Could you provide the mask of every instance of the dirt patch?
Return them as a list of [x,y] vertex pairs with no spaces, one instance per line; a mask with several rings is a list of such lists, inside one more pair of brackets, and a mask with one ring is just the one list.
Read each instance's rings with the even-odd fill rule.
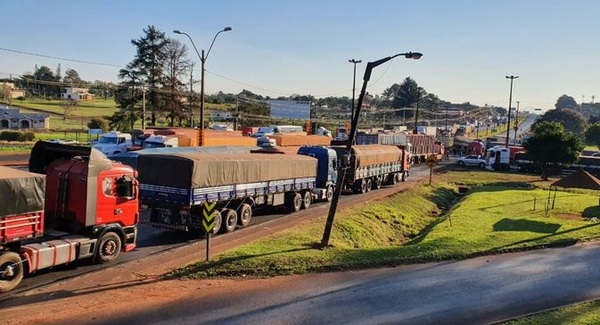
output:
[[578,214],[573,214],[563,213],[558,215],[558,218],[572,220],[581,220],[582,218],[582,216]]

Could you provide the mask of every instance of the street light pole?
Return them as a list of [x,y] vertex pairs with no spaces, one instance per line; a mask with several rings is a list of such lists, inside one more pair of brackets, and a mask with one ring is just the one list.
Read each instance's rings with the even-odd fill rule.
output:
[[[356,106],[356,110],[352,120],[351,126],[346,145],[346,151],[348,155],[350,155],[355,136],[361,108],[366,92],[366,88],[371,75],[372,70],[376,67],[398,56],[403,56],[408,59],[419,59],[422,57],[422,53],[414,52],[409,52],[407,53],[401,53],[372,62],[368,62],[365,71],[363,79],[363,85]],[[345,160],[349,160],[349,156],[346,157],[339,157],[338,162],[336,183],[324,231],[320,246],[324,247],[328,246],[337,207],[342,190],[344,186],[345,171],[348,167]]]
[[512,96],[513,84],[513,80],[518,78],[520,77],[516,76],[510,75],[512,76],[506,76],[506,78],[511,80],[510,85],[509,105],[508,110],[508,114],[507,127],[505,145],[507,149],[509,146],[510,123],[511,112]]
[[204,146],[204,96],[205,74],[205,63],[211,50],[214,43],[218,35],[223,32],[231,31],[233,29],[230,27],[226,27],[223,29],[216,33],[206,54],[203,49],[200,54],[193,40],[189,34],[176,30],[172,31],[176,34],[186,35],[189,39],[192,44],[194,49],[198,56],[201,62],[201,80],[200,103],[200,122],[199,129],[200,127],[199,138],[199,146]]
[[515,118],[514,129],[514,139],[513,144],[516,145],[517,139],[518,125],[518,121],[519,103],[521,102],[517,101],[517,105]]
[[[353,121],[354,117],[354,113],[355,95],[355,91],[356,85],[355,87],[356,75],[356,64],[360,63],[363,61],[361,60],[351,59],[347,60],[354,65],[353,84],[352,93],[352,97],[351,116],[351,122]],[[346,134],[348,134],[349,130],[346,130]]]

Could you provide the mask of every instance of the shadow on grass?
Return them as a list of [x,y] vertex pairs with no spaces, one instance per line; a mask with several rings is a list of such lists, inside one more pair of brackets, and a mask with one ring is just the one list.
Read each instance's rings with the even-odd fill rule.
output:
[[543,222],[524,219],[508,219],[506,218],[499,221],[493,225],[493,231],[527,231],[531,232],[552,234],[556,232],[561,226],[560,224]]
[[[261,254],[251,254],[222,258],[216,261],[202,262],[187,266],[169,273],[164,276],[165,279],[185,277],[187,275],[198,273],[209,273],[212,269],[221,267],[230,264],[259,257],[263,257],[272,255],[317,249],[315,244],[307,244],[303,246],[305,247],[286,250],[277,251]],[[234,276],[236,275],[258,273],[264,273],[265,270],[256,270],[253,272],[250,270],[240,269],[242,270],[232,270],[229,275]],[[275,264],[273,267],[277,267]]]
[[[547,235],[529,239],[523,240],[508,244],[493,249],[491,250],[501,251],[512,248],[516,245],[521,245],[546,239],[556,236],[562,235],[577,231],[588,228],[600,226],[600,223],[594,223],[592,224],[586,225],[579,227],[557,232]],[[547,244],[540,243],[538,246],[541,247],[545,247],[573,245],[585,239],[586,238],[566,238],[568,239],[557,240],[556,242]]]
[[587,219],[596,218],[600,218],[600,206],[593,206],[591,207],[585,208],[582,213],[582,217]]

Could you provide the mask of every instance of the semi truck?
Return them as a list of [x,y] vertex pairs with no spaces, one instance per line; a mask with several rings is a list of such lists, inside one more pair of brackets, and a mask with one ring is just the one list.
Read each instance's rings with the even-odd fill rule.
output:
[[93,145],[93,148],[98,150],[108,157],[122,153],[128,151],[128,147],[129,148],[133,146],[132,140],[132,136],[129,134],[116,131],[112,131],[101,135],[99,141]]
[[400,181],[405,181],[409,175],[410,163],[410,159],[407,150],[401,149],[396,146],[382,145],[354,145],[349,153],[346,147],[332,147],[340,158],[339,163],[345,165],[346,174],[344,180],[344,189],[351,190],[355,193],[363,193],[368,192],[372,189],[378,189],[383,185],[393,185]]
[[100,263],[111,262],[119,256],[121,250],[130,251],[136,248],[137,225],[139,217],[138,187],[135,172],[131,167],[110,161],[107,157],[97,150],[88,147],[68,146],[40,141],[35,144],[31,152],[28,172],[0,166],[0,242],[0,293],[16,288],[26,274],[83,259],[92,259]]
[[507,171],[511,169],[511,166],[515,166],[515,153],[522,152],[526,149],[520,146],[509,146],[508,148],[501,146],[495,146],[487,150],[486,159],[486,170]]
[[[214,154],[193,152],[195,153],[178,153],[139,155],[138,166],[140,185],[140,199],[150,210],[150,221],[141,221],[155,227],[186,231],[196,234],[202,234],[203,230],[201,221],[203,202],[216,202],[217,213],[213,232],[232,232],[237,226],[244,227],[248,225],[255,209],[274,206],[281,206],[292,212],[309,207],[313,200],[313,191],[316,187],[317,167],[317,158],[303,155],[284,155],[243,153],[231,154],[224,153]],[[335,155],[327,159],[335,160]]]
[[411,164],[417,164],[425,161],[430,155],[435,155],[439,161],[444,157],[445,151],[446,149],[443,143],[433,137],[423,134],[414,134],[410,132],[390,132],[392,133],[369,134],[358,134],[355,141],[357,145],[377,144],[386,145],[393,145],[407,151],[410,163]]

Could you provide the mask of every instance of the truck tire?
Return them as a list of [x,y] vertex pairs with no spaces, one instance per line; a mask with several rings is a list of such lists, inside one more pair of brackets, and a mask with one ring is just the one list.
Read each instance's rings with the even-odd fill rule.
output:
[[6,292],[11,290],[16,287],[20,283],[23,278],[24,274],[24,268],[20,257],[18,253],[12,252],[6,252],[0,255],[0,293]]
[[249,205],[251,204],[243,203],[239,209],[237,213],[238,213],[238,225],[241,227],[245,227],[249,224],[252,217],[252,207]]
[[484,164],[483,162],[479,164],[479,167],[483,169],[484,167],[485,169],[485,162]]
[[406,172],[402,172],[400,176],[400,178],[401,182],[405,182],[407,177],[408,177],[408,173]]
[[302,205],[302,196],[298,193],[295,192],[288,195],[287,198],[286,202],[286,206],[291,213],[296,212],[297,212],[301,209]]
[[211,233],[214,235],[215,235],[220,232],[220,228],[222,227],[223,222],[222,213],[218,211],[215,211],[214,214],[214,225],[213,229]]
[[326,196],[326,200],[327,202],[331,202],[333,197],[334,191],[334,190],[333,186],[329,185],[328,187],[327,185],[325,196]]
[[380,189],[382,185],[383,181],[382,182],[383,175],[382,177],[381,175],[376,177],[374,182],[373,185],[373,189]]
[[311,191],[307,190],[302,193],[302,209],[308,209],[310,206],[312,202],[312,195]]
[[366,192],[366,181],[363,179],[359,179],[361,180],[356,180],[353,186],[353,192],[357,194],[362,194]]
[[108,231],[101,236],[97,243],[96,258],[96,262],[101,263],[106,263],[110,262],[114,260],[119,256],[122,246],[120,237],[114,232]]
[[370,192],[372,188],[373,184],[371,179],[369,178],[365,180],[365,192]]
[[222,224],[221,231],[225,233],[229,233],[235,230],[236,227],[238,223],[238,215],[236,211],[232,209],[225,209],[221,212],[222,220]]

